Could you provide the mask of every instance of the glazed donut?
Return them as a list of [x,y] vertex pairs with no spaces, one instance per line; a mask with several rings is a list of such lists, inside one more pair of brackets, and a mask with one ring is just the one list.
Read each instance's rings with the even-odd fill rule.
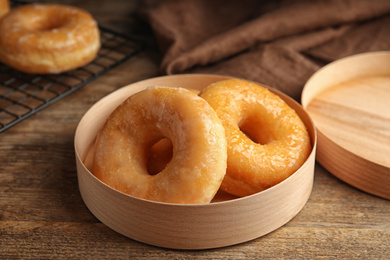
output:
[[9,12],[10,8],[10,4],[8,0],[0,0],[0,18],[5,15],[5,14]]
[[0,61],[14,68],[27,73],[48,74],[55,74],[69,71],[82,66],[90,62],[95,58],[100,46],[100,36],[98,27],[96,22],[90,14],[85,11],[75,7],[55,4],[29,4],[12,9],[9,13],[0,20]]
[[236,196],[247,196],[266,189],[284,180],[298,169],[305,161],[312,150],[308,133],[304,124],[294,110],[290,107],[279,97],[260,85],[248,81],[236,79],[231,79],[212,84],[201,92],[200,96],[206,100],[216,112],[224,127],[228,146],[227,169],[226,175],[221,185],[221,189]]
[[[197,204],[209,203],[218,190],[226,172],[226,165],[227,149],[224,129],[214,110],[209,106],[207,102],[195,94],[185,89],[164,87],[150,87],[131,96],[115,109],[108,118],[100,131],[96,140],[92,171],[97,178],[113,188],[133,196],[144,199],[168,203]],[[153,175],[148,172],[146,165],[151,148],[155,143],[164,138],[171,140],[173,147],[172,159],[162,171]]]

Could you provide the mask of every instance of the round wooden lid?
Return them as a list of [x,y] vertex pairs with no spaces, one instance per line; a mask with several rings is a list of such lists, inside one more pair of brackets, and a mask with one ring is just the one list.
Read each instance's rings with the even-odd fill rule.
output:
[[306,85],[302,94],[302,104],[313,120],[318,130],[318,141],[317,160],[333,174],[348,183],[366,192],[385,198],[390,199],[390,56],[390,52],[372,52],[348,57],[334,62],[326,66],[313,75]]

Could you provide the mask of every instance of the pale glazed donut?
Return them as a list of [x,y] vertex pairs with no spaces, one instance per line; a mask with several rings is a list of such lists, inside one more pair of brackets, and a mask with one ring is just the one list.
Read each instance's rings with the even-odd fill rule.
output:
[[[195,94],[185,89],[164,87],[150,87],[131,96],[118,106],[108,118],[99,133],[95,145],[93,168],[94,175],[102,181],[113,188],[136,197],[160,202],[190,204],[200,204],[209,203],[216,193],[225,175],[227,151],[224,129],[214,110],[209,106],[207,102]],[[172,159],[164,169],[156,175],[149,174],[146,166],[151,147],[158,141],[166,137],[173,143],[173,152]]]
[[55,74],[75,69],[84,65],[90,62],[95,58],[100,46],[100,33],[96,22],[90,14],[85,11],[75,7],[55,4],[29,4],[12,9],[9,13],[0,20],[0,60],[4,63],[21,71],[28,73],[46,74],[51,73]]
[[280,98],[265,88],[254,83],[237,79],[232,79],[211,84],[199,94],[213,107],[225,128],[226,137],[228,145],[227,172],[220,189],[237,196],[246,196],[266,189],[284,180],[297,170],[305,161],[312,150],[308,133],[304,124],[294,110],[290,107]]
[[0,0],[0,18],[10,11],[10,5],[9,0]]

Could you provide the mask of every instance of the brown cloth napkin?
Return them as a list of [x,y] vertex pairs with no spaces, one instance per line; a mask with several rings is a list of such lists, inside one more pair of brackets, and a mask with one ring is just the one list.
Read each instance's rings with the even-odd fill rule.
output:
[[232,1],[222,0],[145,0],[141,13],[143,18],[150,24],[163,55],[160,71],[164,74],[193,73],[212,73],[239,77],[259,82],[280,90],[299,101],[303,86],[310,76],[323,65],[340,58],[358,53],[383,50],[390,50],[390,0],[278,0],[274,1],[254,0],[236,0]]

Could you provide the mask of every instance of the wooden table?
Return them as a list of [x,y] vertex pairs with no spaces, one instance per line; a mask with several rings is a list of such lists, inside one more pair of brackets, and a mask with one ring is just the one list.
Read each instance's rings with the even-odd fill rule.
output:
[[125,34],[134,35],[149,42],[149,48],[74,93],[0,134],[0,259],[31,258],[50,259],[64,258],[69,259],[85,258],[98,259],[130,258],[165,259],[224,259],[299,258],[390,259],[390,201],[364,193],[340,181],[320,166],[316,165],[314,185],[311,197],[301,212],[284,226],[265,236],[246,243],[218,249],[194,251],[184,251],[159,248],[138,242],[123,236],[111,230],[94,217],[86,207],[80,195],[78,188],[73,141],[76,127],[83,114],[96,102],[109,93],[127,84],[158,75],[158,65],[161,57],[153,43],[153,36],[147,26],[138,20],[134,14],[138,5],[136,1],[117,0],[103,1],[68,1],[61,2],[77,5],[90,11],[96,18],[100,24]]

